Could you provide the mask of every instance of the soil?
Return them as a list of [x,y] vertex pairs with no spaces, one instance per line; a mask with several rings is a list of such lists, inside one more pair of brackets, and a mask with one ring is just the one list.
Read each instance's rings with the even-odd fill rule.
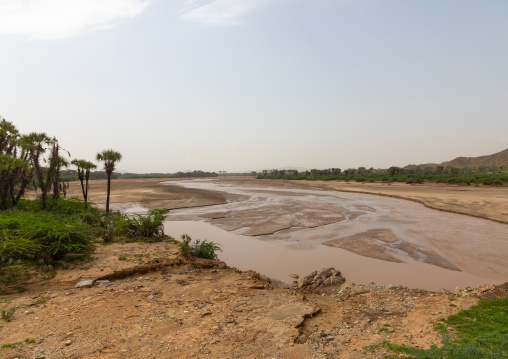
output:
[[[0,348],[1,357],[8,358],[18,355],[23,358],[302,358],[382,358],[383,350],[365,352],[364,347],[388,340],[394,343],[423,347],[441,343],[440,335],[431,328],[438,320],[476,304],[479,295],[461,296],[410,289],[401,286],[359,285],[348,283],[343,286],[302,291],[290,288],[279,288],[267,278],[251,271],[242,272],[226,266],[223,262],[200,259],[180,254],[175,244],[163,242],[148,244],[129,243],[99,246],[93,255],[94,261],[85,263],[75,261],[68,269],[60,269],[54,278],[34,278],[26,284],[24,293],[4,295],[2,300],[6,308],[17,308],[10,323],[3,322],[0,329],[1,345],[20,343],[16,348]],[[487,290],[483,295],[506,296],[508,284]],[[75,288],[75,284],[84,279],[98,280],[93,287]],[[24,339],[33,339],[35,343],[26,343]]]
[[[0,357],[43,358],[338,358],[381,358],[385,350],[365,351],[364,347],[386,341],[425,348],[442,340],[432,325],[439,320],[475,304],[482,295],[487,298],[508,297],[508,284],[463,290],[458,297],[446,292],[440,293],[408,288],[402,286],[358,285],[347,283],[341,287],[333,286],[308,290],[283,288],[254,272],[228,268],[223,262],[200,259],[180,254],[176,245],[170,242],[99,245],[91,257],[76,257],[67,269],[58,268],[56,276],[40,275],[2,287],[4,293],[0,298],[4,309],[17,308],[10,322],[0,321]],[[225,195],[159,184],[159,180],[113,180],[112,202],[121,204],[140,203],[151,208],[172,208],[208,205],[226,201]],[[452,191],[448,195],[445,188],[429,186],[428,198],[439,198],[443,207],[469,203],[475,197]],[[493,219],[505,218],[508,214],[496,213],[506,196],[497,201],[497,196],[504,196],[501,191],[481,189],[487,193],[482,200],[486,202],[482,214]],[[93,202],[100,204],[106,181],[92,181]],[[75,284],[84,279],[96,280],[94,287],[75,288]],[[78,183],[72,183],[69,193],[79,195]],[[476,215],[480,209],[474,206],[464,208]],[[382,241],[390,242],[388,234],[379,235]]]

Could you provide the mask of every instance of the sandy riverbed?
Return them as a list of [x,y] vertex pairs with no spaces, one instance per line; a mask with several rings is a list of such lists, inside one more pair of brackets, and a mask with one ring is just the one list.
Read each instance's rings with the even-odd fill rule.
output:
[[[232,177],[220,182],[225,183],[253,186],[287,187],[290,183],[294,186],[300,188],[326,188],[341,191],[347,191],[379,195],[391,196],[420,202],[431,208],[446,211],[465,214],[498,221],[508,224],[508,188],[502,187],[445,185],[441,184],[410,185],[401,183],[386,184],[378,183],[350,183],[331,181],[301,181],[257,180],[246,177]],[[171,179],[124,179],[112,181],[111,204],[140,203],[149,208],[165,208],[169,209],[211,205],[225,203],[227,199],[221,193],[170,186],[160,183]],[[105,205],[106,195],[106,180],[95,180],[90,182],[91,186],[89,200],[98,204]],[[81,196],[81,190],[79,182],[70,182],[69,196]]]

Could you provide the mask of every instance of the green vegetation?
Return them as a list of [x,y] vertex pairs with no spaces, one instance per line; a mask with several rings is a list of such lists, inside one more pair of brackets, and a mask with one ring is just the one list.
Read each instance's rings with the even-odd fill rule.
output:
[[40,199],[32,201],[21,200],[15,210],[0,211],[0,266],[22,260],[36,260],[48,264],[54,260],[60,260],[66,253],[88,251],[92,249],[93,234],[90,226],[82,221],[86,212],[93,212],[97,210],[85,210],[82,203],[77,200],[49,199],[46,204],[47,210],[40,211]]
[[77,176],[80,181],[82,189],[83,196],[85,204],[85,208],[87,208],[87,203],[89,184],[90,171],[98,166],[88,161],[75,159],[71,163],[77,167]]
[[334,168],[321,170],[313,169],[309,171],[299,172],[296,170],[279,170],[263,171],[260,173],[253,173],[259,179],[263,179],[267,178],[274,179],[305,180],[319,180],[328,181],[332,180],[364,182],[402,182],[410,184],[421,184],[425,182],[430,182],[469,185],[473,184],[494,185],[508,185],[508,167],[497,167],[461,168],[438,166],[408,166],[404,168],[396,167],[391,167],[387,169],[379,169],[360,167],[356,169],[352,168],[343,171],[339,168]]
[[17,343],[12,343],[2,344],[2,348],[15,348],[21,345],[21,343],[19,342],[15,342]]
[[122,155],[118,152],[111,149],[108,149],[96,154],[97,161],[104,163],[104,169],[107,175],[107,190],[106,209],[106,213],[110,212],[109,211],[109,204],[111,185],[111,177],[112,173],[115,169],[116,163],[122,159]]
[[[428,349],[423,349],[405,346],[398,346],[386,341],[380,344],[365,348],[366,350],[373,351],[382,348],[391,352],[391,356],[386,354],[385,358],[436,358],[465,359],[482,358],[496,359],[507,358],[508,354],[508,299],[498,299],[496,300],[480,300],[478,304],[468,310],[464,310],[451,316],[442,323],[438,323],[435,327],[442,334],[443,338],[441,348],[434,345]],[[451,334],[447,327],[453,328]]]
[[183,234],[181,237],[182,241],[178,243],[179,248],[182,253],[189,253],[197,257],[202,258],[214,260],[218,258],[216,252],[218,251],[222,251],[219,245],[213,242],[209,242],[205,240],[197,240],[191,244],[192,238],[186,234]]
[[1,318],[3,320],[6,322],[11,322],[13,318],[13,316],[16,310],[16,308],[12,308],[8,309],[2,309]]
[[33,338],[27,338],[23,341],[26,343],[29,344],[33,344],[37,341]]
[[126,216],[124,218],[124,223],[123,228],[128,236],[136,238],[145,237],[145,238],[160,237],[164,236],[164,221],[169,211],[162,209],[152,209],[154,210],[149,210],[147,215],[134,215],[130,217]]

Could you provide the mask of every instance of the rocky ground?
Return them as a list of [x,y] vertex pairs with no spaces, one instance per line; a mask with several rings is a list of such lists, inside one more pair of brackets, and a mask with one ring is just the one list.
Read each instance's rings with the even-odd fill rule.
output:
[[[253,271],[241,272],[220,262],[198,259],[180,254],[175,243],[162,242],[150,244],[115,244],[98,247],[91,257],[82,257],[66,269],[59,269],[55,277],[34,276],[24,284],[25,291],[14,294],[18,284],[11,284],[1,298],[3,309],[16,308],[11,322],[0,321],[0,358],[43,358],[337,358],[382,358],[383,351],[365,352],[363,347],[388,340],[394,343],[423,347],[440,343],[440,335],[432,329],[436,321],[475,304],[480,296],[507,297],[508,285],[465,289],[456,296],[449,293],[436,293],[397,286],[361,285],[347,284],[316,287],[310,283],[292,288],[281,288]],[[95,280],[95,286],[75,288],[76,283],[86,279]],[[334,271],[331,277],[341,277]]]

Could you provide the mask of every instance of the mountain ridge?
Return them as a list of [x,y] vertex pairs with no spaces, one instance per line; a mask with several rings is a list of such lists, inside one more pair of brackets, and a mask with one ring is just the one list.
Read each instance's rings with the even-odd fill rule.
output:
[[[448,161],[443,162],[438,164],[434,163],[428,163],[419,165],[419,166],[430,167],[441,166],[448,167],[464,168],[469,167],[473,168],[486,167],[508,167],[508,148],[501,151],[490,155],[486,155],[474,157],[468,157],[460,156]],[[408,166],[414,166],[413,164]]]

